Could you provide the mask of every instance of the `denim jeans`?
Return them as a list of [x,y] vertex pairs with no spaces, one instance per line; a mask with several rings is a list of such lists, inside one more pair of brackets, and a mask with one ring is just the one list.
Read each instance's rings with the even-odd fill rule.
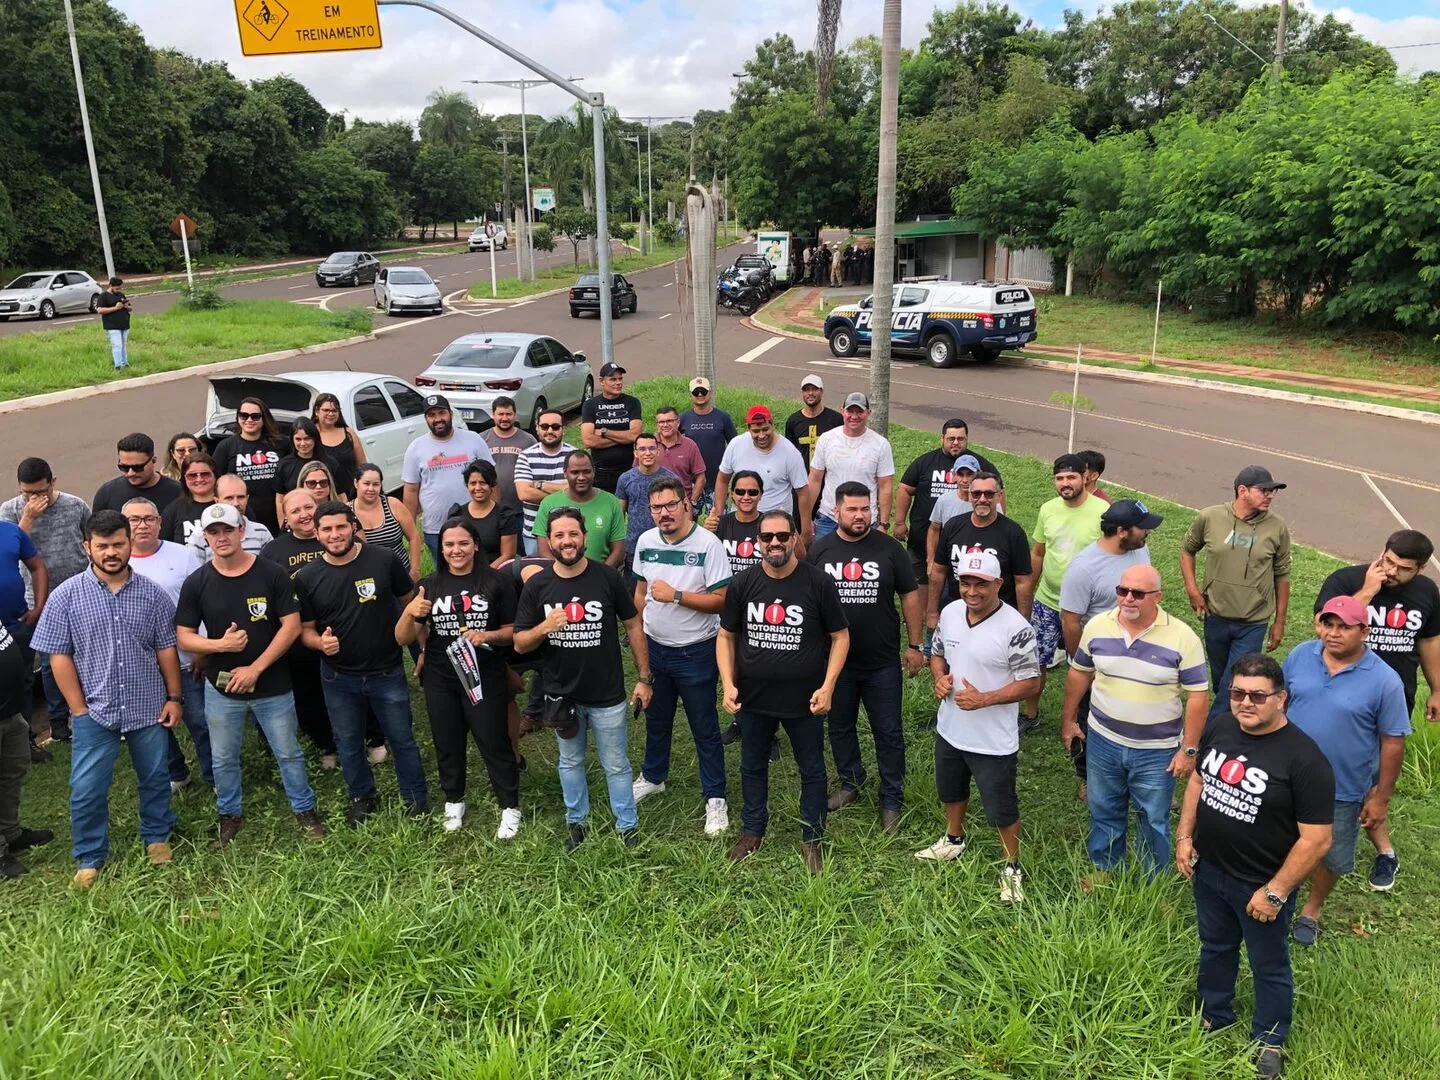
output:
[[1290,897],[1273,922],[1261,922],[1248,915],[1247,905],[1256,887],[1234,877],[1202,858],[1196,865],[1192,880],[1200,947],[1197,991],[1203,1016],[1215,1029],[1236,1022],[1233,1004],[1242,940],[1251,969],[1254,989],[1254,1011],[1251,1027],[1251,1040],[1278,1046],[1283,1045],[1292,1020],[1294,985],[1288,949],[1288,937],[1295,906],[1295,895]]
[[814,520],[814,539],[818,540],[838,530],[838,524],[835,518],[819,513]]
[[105,332],[109,340],[112,353],[113,366],[117,370],[128,367],[128,330],[116,330],[112,329]]
[[1125,860],[1128,809],[1133,802],[1137,818],[1136,850],[1148,875],[1154,878],[1170,860],[1168,825],[1175,778],[1166,771],[1176,752],[1172,749],[1133,749],[1111,741],[1091,725],[1086,744],[1088,804],[1091,822],[1087,848],[1093,864],[1103,870],[1113,869]]
[[1267,622],[1242,622],[1208,614],[1204,619],[1203,630],[1204,641],[1214,695],[1207,718],[1212,719],[1229,711],[1228,695],[1233,664],[1241,656],[1262,651],[1268,626]]
[[736,715],[741,728],[742,824],[743,833],[764,837],[768,826],[768,780],[771,746],[778,728],[783,726],[789,737],[801,783],[799,808],[803,841],[822,840],[826,815],[827,780],[824,756],[824,718],[817,716],[780,717],[743,709]]
[[[109,816],[108,797],[121,744],[121,732],[100,726],[86,714],[73,717],[70,786],[72,853],[82,868],[99,868],[105,864],[109,848]],[[166,765],[167,733],[158,723],[124,733],[124,737],[137,778],[141,838],[147,844],[167,841],[175,824]]]
[[672,647],[657,642],[647,635],[654,696],[645,716],[646,736],[642,775],[653,783],[664,783],[669,778],[674,720],[677,704],[682,702],[696,746],[701,789],[705,799],[726,797],[725,759],[718,717],[716,693],[718,674],[714,639],[709,639],[686,646]]
[[439,549],[439,532],[423,532],[423,538],[426,548],[429,550],[434,566],[438,568],[444,565],[441,560]]
[[56,721],[68,723],[69,713],[67,704],[54,679],[49,654],[40,653],[40,666],[44,696],[46,701],[47,715],[53,726]]
[[292,809],[296,814],[315,810],[316,800],[307,778],[303,753],[299,744],[293,695],[289,692],[258,698],[226,696],[207,682],[204,691],[205,705],[213,755],[217,809],[220,815],[242,817],[241,755],[248,715],[253,712],[279,767],[282,784]]
[[900,665],[895,663],[870,671],[855,671],[848,667],[843,669],[835,687],[828,722],[831,749],[838,778],[844,787],[859,790],[867,779],[858,738],[858,713],[863,702],[874,740],[876,762],[880,777],[879,798],[882,809],[901,809],[905,771],[905,749],[901,720],[903,685]]
[[367,705],[378,719],[390,751],[394,756],[397,781],[402,798],[411,806],[425,806],[428,796],[424,771],[413,734],[408,686],[402,667],[380,673],[358,675],[339,672],[322,662],[321,682],[343,773],[351,799],[374,799],[377,795],[374,777],[367,758],[365,741]]
[[558,772],[566,809],[566,821],[571,824],[584,823],[589,815],[590,804],[586,770],[587,732],[593,732],[597,756],[605,772],[610,806],[615,817],[617,830],[623,832],[636,827],[638,823],[637,812],[632,790],[633,774],[628,758],[627,714],[628,701],[609,706],[576,705],[579,727],[577,734],[569,739],[557,737],[559,751]]
[[[208,786],[214,787],[211,744],[206,716],[206,680],[202,677],[196,678],[182,666],[183,721],[195,747],[197,760],[203,779]],[[182,783],[191,779],[191,773],[175,731],[171,729],[168,733],[168,779]]]

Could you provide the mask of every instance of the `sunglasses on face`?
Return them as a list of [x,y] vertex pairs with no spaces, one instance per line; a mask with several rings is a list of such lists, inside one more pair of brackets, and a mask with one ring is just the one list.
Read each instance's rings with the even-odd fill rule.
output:
[[142,472],[149,466],[149,462],[139,464],[133,464],[117,463],[117,469],[124,473],[137,473]]
[[702,388],[698,388],[691,391],[692,397],[703,397],[708,395],[709,391]]
[[1270,697],[1277,696],[1281,691],[1242,690],[1232,687],[1229,692],[1229,696],[1232,703],[1240,703],[1247,700],[1253,705],[1263,705]]
[[188,472],[184,475],[186,480],[196,480],[213,478],[214,474],[207,470],[206,471]]
[[763,531],[758,533],[759,540],[765,543],[777,542],[783,544],[788,543],[794,534],[790,531],[767,532]]
[[307,479],[303,482],[303,486],[307,488],[327,488],[330,486],[328,482],[322,478],[314,478],[312,479]]
[[1129,588],[1122,586],[1116,586],[1115,591],[1116,597],[1122,599],[1128,596],[1136,600],[1141,600],[1148,596],[1161,590],[1149,590]]
[[733,490],[733,494],[737,497],[757,497],[761,495],[760,489],[749,489],[751,488],[741,489],[738,488]]
[[969,493],[971,501],[983,499],[986,500],[992,500],[996,498],[998,493],[994,491],[975,490],[971,489]]
[[236,418],[242,421],[258,421],[263,420],[263,414],[258,412],[238,412]]
[[539,430],[553,431],[558,430],[562,430],[563,425],[559,424],[538,424],[537,426]]

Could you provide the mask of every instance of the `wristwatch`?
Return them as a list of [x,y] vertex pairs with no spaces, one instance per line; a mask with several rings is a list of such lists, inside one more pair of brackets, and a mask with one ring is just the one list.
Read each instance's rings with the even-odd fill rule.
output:
[[642,684],[649,686],[654,686],[654,679],[653,675],[641,675],[637,677],[637,681]]
[[166,700],[168,703],[183,704],[183,696],[167,695]]
[[1194,759],[1198,754],[1198,746],[1182,746],[1181,751],[1188,757]]
[[923,653],[922,647],[913,643],[907,643],[907,650],[911,650],[918,651]]
[[672,603],[678,606],[680,605],[685,592],[676,589]]
[[1264,893],[1266,901],[1272,906],[1278,909],[1284,906],[1287,898],[1281,896],[1267,888]]

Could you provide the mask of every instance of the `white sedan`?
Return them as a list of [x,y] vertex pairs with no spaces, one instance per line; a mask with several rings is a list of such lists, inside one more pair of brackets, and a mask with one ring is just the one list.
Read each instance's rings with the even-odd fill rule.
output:
[[95,312],[102,289],[96,281],[83,271],[50,271],[22,274],[0,290],[0,323],[11,318],[34,318],[49,320],[60,314],[86,312]]

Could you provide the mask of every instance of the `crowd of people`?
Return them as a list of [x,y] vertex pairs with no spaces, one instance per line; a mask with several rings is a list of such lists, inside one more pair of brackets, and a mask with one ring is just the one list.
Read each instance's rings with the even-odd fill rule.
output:
[[[282,436],[265,402],[249,397],[237,407],[237,431],[208,453],[192,435],[175,435],[163,452],[142,432],[118,440],[117,473],[87,501],[63,491],[43,458],[18,462],[19,494],[0,506],[0,874],[25,874],[19,853],[54,840],[51,831],[21,826],[21,780],[53,743],[68,741],[74,885],[93,886],[109,856],[109,790],[122,743],[137,775],[140,835],[152,864],[172,861],[173,802],[198,774],[216,798],[216,845],[229,845],[245,825],[240,759],[248,726],[257,726],[303,836],[327,835],[305,746],[345,780],[345,824],[360,827],[381,805],[373,766],[389,758],[406,814],[429,816],[429,778],[414,735],[405,652],[426,703],[447,832],[466,822],[468,743],[475,742],[498,813],[497,841],[520,833],[524,735],[549,728],[556,736],[568,851],[586,842],[592,819],[585,764],[593,740],[617,834],[628,847],[640,842],[638,804],[668,790],[676,714],[682,705],[695,747],[704,835],[731,832],[725,745],[739,741],[741,815],[728,860],[751,857],[768,836],[769,770],[787,743],[800,779],[800,856],[810,872],[822,870],[827,816],[863,801],[869,782],[858,728],[862,706],[873,744],[879,830],[901,833],[908,741],[901,718],[904,681],[929,674],[936,701],[932,765],[943,825],[916,859],[949,862],[967,851],[972,790],[1001,846],[1000,901],[1025,901],[1017,768],[1022,737],[1047,726],[1037,707],[1049,669],[1067,666],[1056,732],[1074,763],[1096,875],[1132,864],[1153,877],[1172,865],[1193,883],[1201,948],[1197,988],[1206,1027],[1234,1024],[1234,986],[1242,942],[1254,975],[1258,1072],[1278,1076],[1294,998],[1288,943],[1315,944],[1327,895],[1355,867],[1361,830],[1374,845],[1369,887],[1391,890],[1400,864],[1386,824],[1421,674],[1440,688],[1440,590],[1420,572],[1434,548],[1413,529],[1393,533],[1373,561],[1335,571],[1314,599],[1314,636],[1276,662],[1290,600],[1290,531],[1271,507],[1285,485],[1255,464],[1235,475],[1228,500],[1199,511],[1181,540],[1183,588],[1203,633],[1170,610],[1147,540],[1165,521],[1139,501],[1106,494],[1100,453],[1063,454],[1053,462],[1054,491],[1028,533],[1008,516],[1001,472],[970,446],[966,421],[946,420],[937,444],[900,473],[862,392],[829,409],[821,376],[805,376],[800,407],[780,425],[767,405],[750,406],[739,431],[703,377],[690,380],[690,408],[660,407],[650,429],[617,364],[606,364],[572,447],[560,412],[541,412],[533,436],[516,426],[514,402],[501,398],[483,435],[458,426],[442,394],[425,398],[426,432],[406,452],[398,500],[329,395]],[[28,723],[34,657],[43,683],[49,730]],[[631,709],[645,736],[638,773],[630,761]]]
[[792,245],[791,281],[819,286],[865,285],[873,282],[874,252],[873,246],[856,243],[829,242],[819,239],[801,240],[797,239]]

